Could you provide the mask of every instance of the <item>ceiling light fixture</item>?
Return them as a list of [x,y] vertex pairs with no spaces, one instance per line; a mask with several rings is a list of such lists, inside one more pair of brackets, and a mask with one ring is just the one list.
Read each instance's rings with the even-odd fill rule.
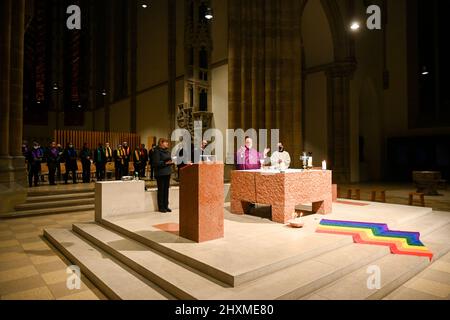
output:
[[360,28],[360,23],[356,21],[354,23],[353,21],[350,27],[351,30],[354,31],[358,31]]
[[208,20],[209,20],[213,19],[214,15],[213,17],[213,12],[211,8],[209,6],[206,10],[205,14],[205,18]]

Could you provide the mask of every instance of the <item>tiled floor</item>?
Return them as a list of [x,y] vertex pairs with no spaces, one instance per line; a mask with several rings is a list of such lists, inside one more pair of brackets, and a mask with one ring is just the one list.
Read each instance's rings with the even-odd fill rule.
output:
[[93,211],[69,214],[24,218],[8,220],[0,220],[0,299],[5,300],[14,299],[12,300],[60,299],[67,300],[72,299],[91,300],[106,299],[102,293],[86,278],[81,275],[81,289],[69,290],[66,283],[68,278],[67,267],[71,264],[42,238],[42,230],[48,227],[69,228],[73,222],[91,221],[93,217]]
[[[372,190],[386,190],[386,199],[388,203],[408,205],[409,195],[410,192],[415,192],[416,190],[413,185],[405,184],[355,184],[351,185],[339,185],[340,189],[340,197],[346,197],[348,189],[361,189],[361,200],[370,201]],[[446,190],[438,190],[440,196],[425,196],[425,205],[432,208],[436,211],[445,211],[450,212],[450,187]]]
[[428,268],[402,286],[388,296],[387,299],[404,300],[450,300],[450,253],[449,253],[434,263]]

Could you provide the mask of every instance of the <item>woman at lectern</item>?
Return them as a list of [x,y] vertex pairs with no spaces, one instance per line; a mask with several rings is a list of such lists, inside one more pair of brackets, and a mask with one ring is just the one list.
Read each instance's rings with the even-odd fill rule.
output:
[[163,213],[172,212],[172,211],[168,206],[170,180],[172,169],[173,162],[171,157],[171,153],[169,149],[169,142],[167,139],[161,138],[158,143],[158,146],[155,150],[152,159],[152,165],[155,169],[155,176],[157,181],[158,193],[157,191],[158,204],[159,212]]

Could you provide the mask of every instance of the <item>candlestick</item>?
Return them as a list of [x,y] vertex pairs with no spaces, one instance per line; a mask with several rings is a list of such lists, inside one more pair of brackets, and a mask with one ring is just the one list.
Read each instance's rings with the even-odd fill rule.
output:
[[323,171],[327,170],[327,162],[324,160],[322,163],[322,170],[325,170]]
[[308,160],[308,167],[311,168],[313,167],[313,159],[311,155]]

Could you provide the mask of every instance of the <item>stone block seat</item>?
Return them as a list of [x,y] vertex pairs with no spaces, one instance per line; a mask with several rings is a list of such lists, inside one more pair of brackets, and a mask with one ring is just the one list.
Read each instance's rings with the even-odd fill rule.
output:
[[421,206],[424,207],[425,207],[425,195],[424,193],[412,192],[410,193],[409,194],[409,204],[410,206],[414,205],[414,197],[418,197],[420,201]]
[[379,201],[383,203],[386,203],[386,191],[384,190],[372,190],[371,195],[371,202],[377,202],[377,198],[378,194],[380,194]]
[[[348,189],[347,196],[348,199],[353,200],[361,200],[361,190],[359,189]],[[354,196],[352,195],[355,194]]]

